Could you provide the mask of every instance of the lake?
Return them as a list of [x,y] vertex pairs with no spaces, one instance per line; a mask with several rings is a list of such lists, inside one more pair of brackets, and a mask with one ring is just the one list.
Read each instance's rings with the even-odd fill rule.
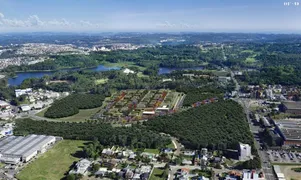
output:
[[[25,79],[32,78],[40,78],[44,76],[45,75],[51,75],[58,71],[56,71],[46,72],[48,71],[44,71],[40,72],[24,72],[16,73],[17,77],[8,79],[8,84],[14,86],[20,85]],[[194,67],[190,68],[159,68],[159,72],[158,73],[159,75],[163,74],[167,74],[173,72],[171,71],[180,70],[203,70],[203,67]],[[99,66],[93,68],[89,68],[85,70],[91,70],[97,72],[113,70],[118,70],[121,68],[119,67],[107,67],[103,65],[99,65]],[[72,71],[81,69],[79,68],[71,68],[73,69],[68,69],[58,70],[61,71]]]
[[[51,75],[58,71],[42,71],[40,72],[24,72],[16,73],[17,77],[13,78],[9,78],[8,80],[8,84],[14,86],[20,85],[25,79],[32,78],[40,78],[44,76],[45,75]],[[119,67],[108,67],[101,65],[98,66],[93,68],[88,68],[85,70],[90,70],[98,72],[103,71],[115,70],[119,70],[121,68]],[[68,69],[58,70],[61,71],[73,71],[81,69],[79,68],[71,68],[73,69]]]
[[164,74],[168,74],[172,72],[172,71],[181,70],[201,70],[205,69],[202,67],[198,67],[184,68],[167,68],[161,67],[163,68],[159,68],[159,72],[158,73],[159,75]]

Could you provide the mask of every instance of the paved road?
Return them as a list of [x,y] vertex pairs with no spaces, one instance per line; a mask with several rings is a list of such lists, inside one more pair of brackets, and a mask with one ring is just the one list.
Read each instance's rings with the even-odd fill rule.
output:
[[178,155],[176,156],[180,155],[181,151],[180,152],[181,148],[181,145],[176,138],[172,137],[171,139],[173,144],[174,144],[174,145],[176,149],[176,152],[175,150],[174,155]]

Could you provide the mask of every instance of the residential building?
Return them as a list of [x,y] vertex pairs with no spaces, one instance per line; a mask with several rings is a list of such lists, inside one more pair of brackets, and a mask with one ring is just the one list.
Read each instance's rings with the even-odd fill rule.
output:
[[91,162],[89,160],[85,159],[81,159],[81,160],[77,162],[75,168],[73,170],[69,171],[69,174],[80,174],[85,175],[88,171],[89,166],[90,168]]

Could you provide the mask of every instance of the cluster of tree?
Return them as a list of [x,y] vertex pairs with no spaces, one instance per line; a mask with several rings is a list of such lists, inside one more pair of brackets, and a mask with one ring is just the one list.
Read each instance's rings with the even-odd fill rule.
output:
[[99,107],[101,106],[105,96],[93,94],[73,94],[57,101],[55,101],[51,107],[49,107],[45,113],[45,117],[52,118],[60,118],[70,116],[78,113],[80,108],[81,109],[90,109],[94,108]]
[[127,146],[131,148],[162,148],[171,143],[170,138],[159,134],[155,132],[148,130],[140,126],[124,127],[113,127],[109,124],[101,123],[90,123],[86,122],[76,123],[58,122],[40,121],[36,121],[29,119],[24,119],[16,121],[16,127],[14,130],[14,135],[40,134],[51,135],[56,136],[60,136],[66,139],[87,140],[94,140],[96,137],[102,145],[107,146],[117,145],[122,146]]
[[239,76],[238,78],[242,81],[246,82],[249,84],[257,85],[264,84],[272,84],[293,85],[301,85],[301,69],[300,71],[301,66],[297,68],[290,65],[286,66],[281,65],[283,66],[271,66],[265,67],[261,69],[258,71],[249,72],[245,72],[243,76]]
[[255,157],[254,158],[239,164],[234,168],[238,169],[256,169],[261,168],[261,161],[259,157],[257,156]]
[[[190,106],[194,103],[199,102],[197,101],[201,102],[201,101],[213,98],[221,99],[223,97],[223,93],[219,92],[220,93],[212,93],[211,94],[210,89],[201,88],[197,88],[193,89],[192,88],[187,91],[186,90],[186,95],[184,100],[183,102],[183,106]],[[218,90],[214,90],[214,92],[218,92]]]
[[144,123],[145,126],[152,130],[169,134],[178,138],[187,148],[198,149],[204,147],[211,149],[216,149],[223,150],[227,148],[236,148],[239,142],[245,143],[253,145],[253,139],[248,126],[242,107],[237,103],[231,100],[227,101],[222,100],[216,103],[209,104],[178,113],[170,116],[161,116]]
[[95,139],[91,142],[90,142],[84,146],[83,150],[83,154],[84,158],[90,158],[97,159],[100,155],[101,151],[102,153],[103,147],[99,142],[97,139]]

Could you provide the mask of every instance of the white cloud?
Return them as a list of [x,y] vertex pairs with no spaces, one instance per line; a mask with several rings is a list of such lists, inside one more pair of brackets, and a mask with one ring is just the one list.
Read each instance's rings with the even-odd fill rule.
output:
[[43,21],[36,15],[32,15],[28,17],[28,18],[24,20],[12,19],[6,18],[0,11],[0,26],[5,27],[11,28],[24,27],[30,28],[31,27],[54,27],[52,26],[61,27],[79,27],[83,28],[88,27],[97,27],[95,28],[101,27],[101,25],[96,23],[92,23],[89,21],[82,21],[84,20],[77,22],[70,22],[67,20],[63,18],[59,20],[53,19],[55,20]]
[[168,21],[166,21],[162,23],[158,23],[155,25],[159,28],[174,29],[189,29],[197,27],[195,26],[197,25],[193,25],[188,23],[183,22],[177,23],[172,23]]

